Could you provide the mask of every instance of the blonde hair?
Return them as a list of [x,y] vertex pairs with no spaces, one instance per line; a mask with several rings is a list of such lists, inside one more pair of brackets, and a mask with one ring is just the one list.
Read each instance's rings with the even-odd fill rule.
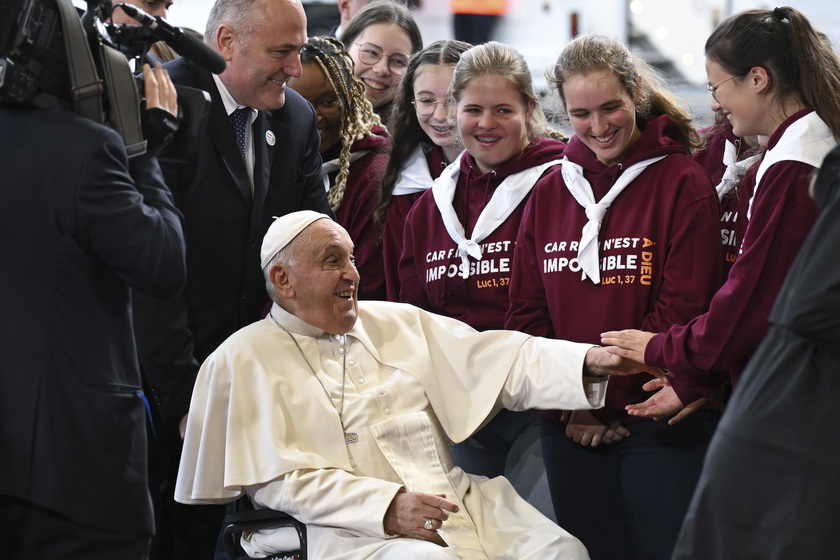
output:
[[491,41],[471,48],[464,52],[455,67],[450,94],[458,101],[468,83],[476,78],[487,75],[499,76],[509,82],[520,95],[525,106],[531,104],[533,108],[530,120],[527,124],[527,134],[529,142],[536,136],[544,136],[561,140],[565,138],[562,133],[550,127],[534,92],[531,74],[523,56],[510,46],[499,42]]

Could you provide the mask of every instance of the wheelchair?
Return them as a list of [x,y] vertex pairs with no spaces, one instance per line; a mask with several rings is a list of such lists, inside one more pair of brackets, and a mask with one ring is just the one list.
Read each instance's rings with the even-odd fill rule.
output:
[[228,560],[250,560],[241,545],[240,538],[243,532],[249,530],[259,530],[286,527],[291,527],[296,531],[299,541],[299,548],[270,556],[267,560],[307,560],[307,534],[305,524],[286,513],[267,509],[255,510],[249,498],[245,496],[237,500],[234,505],[234,511],[227,513],[224,519],[223,541],[225,552]]

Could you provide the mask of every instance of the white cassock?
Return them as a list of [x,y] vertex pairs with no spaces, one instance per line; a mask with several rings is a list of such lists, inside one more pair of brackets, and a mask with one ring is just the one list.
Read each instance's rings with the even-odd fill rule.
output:
[[[470,475],[453,465],[447,446],[464,440],[501,409],[585,409],[602,406],[606,383],[587,383],[582,376],[584,357],[591,345],[536,338],[512,331],[478,332],[463,323],[403,304],[367,301],[359,302],[358,321],[345,338],[328,334],[273,305],[270,317],[242,329],[225,341],[202,365],[193,394],[175,496],[181,503],[225,503],[248,493],[258,506],[284,511],[307,523],[310,557],[322,560],[437,558],[484,559],[589,558],[582,544],[521,499],[503,476],[492,479]],[[402,489],[443,495],[461,507],[437,532],[448,547],[384,534],[383,517],[395,494]],[[280,530],[252,534],[243,544],[254,555],[289,549],[289,531]],[[291,338],[272,318],[292,333],[318,377],[310,370]],[[343,405],[344,431],[337,413],[342,407],[343,366],[346,370]]]

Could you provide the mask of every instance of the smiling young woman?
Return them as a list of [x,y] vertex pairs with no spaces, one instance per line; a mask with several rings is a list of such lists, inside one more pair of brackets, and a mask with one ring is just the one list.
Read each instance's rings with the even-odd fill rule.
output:
[[[697,139],[689,115],[661,84],[653,70],[616,40],[586,34],[566,45],[548,77],[559,95],[575,133],[566,148],[560,172],[552,172],[534,190],[524,212],[514,255],[507,328],[546,336],[599,344],[600,334],[613,325],[669,325],[685,322],[704,310],[723,278],[718,199],[708,174],[689,157]],[[585,543],[593,560],[612,560],[642,557],[668,559],[675,541],[718,416],[707,409],[676,427],[628,416],[623,407],[646,398],[643,386],[653,376],[641,374],[609,381],[607,405],[599,411],[544,412],[542,430],[544,457],[558,522]],[[718,378],[699,378],[677,385],[678,394],[689,402],[714,391]],[[664,484],[643,484],[650,465],[655,464]],[[598,484],[581,486],[580,481],[594,476]],[[603,511],[612,512],[605,521]]]
[[383,300],[386,296],[382,253],[378,243],[379,233],[372,217],[376,205],[379,185],[386,166],[391,145],[390,138],[364,95],[363,85],[353,74],[353,60],[340,42],[330,37],[312,37],[301,50],[302,76],[289,80],[289,86],[300,94],[312,104],[316,112],[321,140],[320,152],[324,163],[322,169],[330,205],[336,216],[336,221],[348,231],[355,246],[356,262],[361,276],[360,293],[362,298]]
[[407,68],[409,58],[423,47],[421,32],[410,11],[398,3],[390,2],[373,2],[356,13],[343,31],[340,38],[353,58],[355,65],[355,75],[363,83],[365,95],[383,121],[387,122],[389,112],[399,84]]
[[[708,311],[685,324],[662,329],[612,331],[602,334],[602,343],[620,347],[613,352],[668,369],[672,382],[709,370],[728,371],[737,396],[742,372],[769,329],[768,318],[785,278],[817,218],[818,208],[808,193],[812,177],[840,135],[840,62],[825,36],[814,29],[802,14],[791,7],[741,12],[722,22],[706,42],[707,73],[715,98],[737,135],[763,135],[769,138],[766,151],[757,170],[756,183],[748,211],[737,218],[747,222],[739,254],[725,283],[712,299]],[[688,515],[694,526],[684,532],[673,558],[777,558],[787,554],[787,542],[795,543],[796,557],[831,557],[814,551],[798,532],[789,539],[777,538],[790,516],[798,513],[777,494],[768,492],[763,510],[770,522],[755,521],[758,516],[746,515],[739,495],[727,508],[710,510],[707,502]],[[629,407],[631,413],[642,416],[667,415],[679,410],[685,402],[666,407],[657,401]],[[801,432],[789,423],[786,415],[784,425],[767,428],[759,422],[767,437],[755,449],[780,449],[776,435],[783,431]],[[814,390],[812,379],[785,379],[784,387],[805,384]],[[822,518],[799,518],[795,528],[822,523]],[[741,477],[741,484],[751,485],[755,476]],[[823,422],[809,416],[809,427]],[[759,454],[754,452],[749,461],[753,466]],[[803,503],[798,490],[794,502]],[[785,475],[785,484],[794,477]],[[819,510],[808,506],[809,513]],[[785,393],[776,391],[773,398]]]
[[[434,42],[412,57],[395,96],[387,127],[392,139],[392,149],[380,189],[378,205],[373,219],[381,229],[387,296],[390,301],[399,301],[399,279],[398,268],[403,246],[403,229],[408,212],[419,197],[432,186],[433,182],[463,149],[455,122],[449,92],[455,66],[461,55],[472,46],[461,41],[448,40]],[[427,114],[430,102],[432,106],[432,112]]]
[[[502,329],[508,305],[508,288],[517,231],[528,196],[551,167],[558,165],[565,145],[560,134],[548,126],[532,87],[531,74],[521,54],[505,44],[492,42],[473,47],[461,54],[453,73],[450,104],[465,150],[443,172],[431,188],[419,197],[406,218],[399,270],[400,301],[461,320],[479,330]],[[470,439],[451,448],[455,463],[465,470],[490,477],[505,474],[519,491],[545,514],[551,516],[544,471],[540,460],[539,421],[535,411],[517,412],[503,411]],[[435,106],[436,113],[443,118],[443,107]]]
[[[712,300],[709,311],[682,327],[675,327],[656,335],[649,332],[627,331],[605,333],[602,341],[622,347],[615,352],[667,368],[675,378],[709,370],[728,371],[734,388],[747,361],[767,331],[767,318],[786,274],[819,213],[808,192],[812,176],[840,134],[840,62],[825,36],[814,29],[803,15],[793,8],[745,11],[722,22],[706,42],[706,69],[718,104],[737,135],[767,135],[768,146],[756,173],[756,183],[748,212],[740,214],[738,220],[746,223],[740,254],[730,270],[727,281]],[[632,412],[643,416],[650,413],[642,405]]]

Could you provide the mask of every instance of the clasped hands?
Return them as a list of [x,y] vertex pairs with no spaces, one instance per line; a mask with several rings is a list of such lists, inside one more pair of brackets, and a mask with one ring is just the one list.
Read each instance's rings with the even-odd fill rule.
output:
[[[650,392],[656,391],[650,398],[641,403],[625,406],[629,415],[651,418],[658,420],[669,417],[668,425],[673,425],[703,406],[707,400],[703,397],[685,406],[680,399],[670,382],[666,371],[659,368],[649,368],[645,370],[653,374],[656,378],[644,384],[643,389]],[[601,336],[601,343],[609,345],[606,349],[609,354],[637,363],[644,364],[646,349],[649,341],[657,334],[638,330],[628,329],[628,330],[604,332]]]
[[[651,418],[655,420],[671,417],[668,422],[672,426],[702,406],[706,399],[699,399],[685,407],[669,381],[667,372],[659,368],[646,365],[644,361],[645,350],[649,341],[656,334],[637,330],[603,332],[601,343],[609,346],[601,348],[593,348],[586,354],[586,367],[594,375],[629,375],[647,371],[656,377],[643,385],[644,391],[655,392],[651,397],[642,403],[627,405],[625,409],[629,415]],[[595,447],[601,444],[617,443],[631,433],[617,420],[608,425],[603,424],[590,411],[579,410],[577,411],[564,411],[561,421],[566,422],[566,435],[582,445]]]

